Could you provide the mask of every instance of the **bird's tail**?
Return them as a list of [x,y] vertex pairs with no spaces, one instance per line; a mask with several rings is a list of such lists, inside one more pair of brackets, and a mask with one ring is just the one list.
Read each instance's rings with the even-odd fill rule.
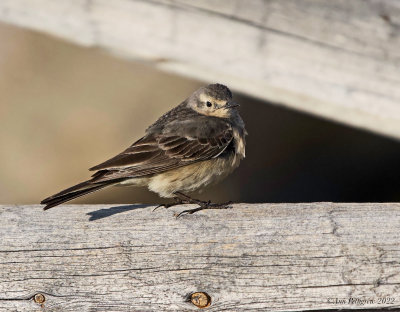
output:
[[94,192],[108,186],[118,183],[119,181],[114,180],[95,183],[94,184],[92,180],[88,180],[66,189],[45,199],[41,201],[41,204],[45,204],[44,210],[46,210],[78,197],[82,196],[86,194]]

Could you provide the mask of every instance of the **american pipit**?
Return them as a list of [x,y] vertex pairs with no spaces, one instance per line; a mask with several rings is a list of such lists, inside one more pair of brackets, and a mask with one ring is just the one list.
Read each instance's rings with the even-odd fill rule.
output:
[[227,208],[228,204],[215,204],[194,199],[184,194],[199,189],[213,182],[219,181],[230,173],[238,166],[241,159],[245,157],[245,138],[246,132],[243,121],[239,114],[237,109],[239,105],[232,101],[232,93],[227,87],[221,84],[211,84],[197,90],[186,100],[162,116],[146,130],[145,135],[120,154],[90,169],[96,170],[91,179],[64,190],[43,200],[40,204],[45,204],[45,210],[70,200],[112,185],[123,185],[146,186],[152,191],[157,193],[162,197],[175,199],[175,203],[159,205],[167,208],[174,205],[186,203],[198,204],[199,208],[188,210],[181,212],[190,214],[200,210],[207,209]]

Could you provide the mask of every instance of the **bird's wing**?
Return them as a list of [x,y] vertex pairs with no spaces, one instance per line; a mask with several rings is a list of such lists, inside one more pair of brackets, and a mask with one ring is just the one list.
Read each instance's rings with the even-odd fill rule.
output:
[[112,158],[90,169],[91,170],[100,170],[93,175],[93,182],[102,182],[107,180],[131,177],[141,177],[162,172],[187,165],[196,162],[213,158],[218,156],[225,151],[233,139],[233,133],[231,125],[225,121],[201,119],[199,120],[190,120],[186,122],[176,122],[166,126],[163,130],[158,133],[150,133],[145,136],[133,144],[126,150]]

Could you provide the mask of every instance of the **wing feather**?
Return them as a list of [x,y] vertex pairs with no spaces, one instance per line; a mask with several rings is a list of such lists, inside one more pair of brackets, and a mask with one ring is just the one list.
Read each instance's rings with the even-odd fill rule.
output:
[[218,156],[225,151],[233,139],[233,132],[229,122],[218,123],[218,131],[213,130],[212,136],[199,134],[179,135],[168,133],[163,133],[149,134],[131,145],[131,146],[121,153],[110,159],[90,169],[91,170],[101,170],[93,175],[93,179],[97,182],[102,182],[115,179],[130,177],[140,177],[155,174]]

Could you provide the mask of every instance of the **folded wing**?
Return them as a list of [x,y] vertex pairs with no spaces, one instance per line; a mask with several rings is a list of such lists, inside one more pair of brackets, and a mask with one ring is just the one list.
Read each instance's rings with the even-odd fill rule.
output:
[[90,169],[91,170],[100,170],[93,175],[93,182],[100,182],[113,179],[141,177],[158,173],[187,165],[192,163],[209,159],[216,157],[225,151],[233,139],[233,133],[230,124],[224,122],[222,127],[220,124],[217,132],[215,129],[210,137],[210,133],[201,134],[197,130],[194,136],[190,131],[186,131],[186,135],[177,135],[175,134],[183,131],[174,131],[172,135],[170,131],[166,131],[159,133],[151,133],[136,142],[126,150],[112,158]]

